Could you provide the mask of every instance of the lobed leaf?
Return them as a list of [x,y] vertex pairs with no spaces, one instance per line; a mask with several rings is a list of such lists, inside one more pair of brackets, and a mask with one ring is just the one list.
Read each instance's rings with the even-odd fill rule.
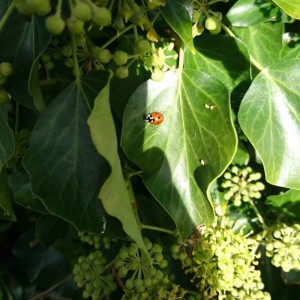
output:
[[[185,69],[181,71],[168,71],[162,83],[149,80],[138,88],[130,98],[125,111],[124,124],[121,144],[129,158],[143,170],[143,181],[149,190],[171,216],[183,237],[189,236],[198,224],[203,223],[210,224],[213,220],[213,212],[211,204],[206,195],[212,181],[224,171],[233,157],[236,149],[236,137],[231,120],[228,91],[222,83],[202,72],[190,69]],[[161,112],[164,116],[164,122],[159,125],[152,125],[144,122],[143,115],[154,111]]]
[[140,228],[139,223],[133,209],[133,200],[130,195],[123,176],[122,169],[118,153],[118,142],[114,123],[110,107],[109,97],[110,95],[110,80],[101,91],[96,98],[94,107],[88,119],[88,124],[91,132],[91,136],[94,143],[99,154],[107,160],[111,167],[111,172],[101,188],[99,196],[107,213],[117,218],[121,221],[124,230],[140,247],[146,251],[143,241]]
[[96,73],[83,75],[81,79],[72,83],[53,100],[39,119],[33,131],[28,151],[24,158],[24,164],[26,171],[30,174],[33,194],[40,198],[47,209],[52,213],[70,222],[79,230],[100,233],[104,228],[104,219],[100,203],[97,196],[101,186],[108,174],[108,165],[98,154],[92,142],[87,122],[95,97],[106,83],[107,79],[107,73],[96,72]]
[[259,154],[264,165],[267,181],[275,185],[296,189],[300,189],[300,116],[300,77],[299,73],[300,63],[300,59],[283,60],[283,61],[263,70],[254,80],[242,101],[238,115],[238,119],[241,127]]

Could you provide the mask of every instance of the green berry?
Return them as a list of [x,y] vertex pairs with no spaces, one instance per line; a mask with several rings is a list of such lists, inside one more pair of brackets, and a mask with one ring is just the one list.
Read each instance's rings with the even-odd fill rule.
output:
[[115,72],[117,78],[122,79],[124,79],[128,77],[129,73],[128,67],[125,66],[121,66],[117,68]]
[[71,17],[67,19],[67,26],[70,32],[73,33],[78,34],[82,32],[84,27],[84,25],[83,21],[79,20],[74,17]]
[[65,21],[60,17],[62,16],[57,15],[53,15],[48,17],[47,16],[46,23],[46,29],[50,32],[56,35],[58,35],[62,33],[65,27]]
[[118,276],[121,278],[127,277],[126,276],[128,272],[128,268],[125,266],[121,266],[118,271]]
[[13,68],[11,64],[7,62],[2,62],[0,65],[0,73],[1,73],[6,77],[10,76],[13,72]]
[[113,56],[109,50],[107,49],[100,49],[98,56],[100,62],[104,64],[105,64],[109,63]]
[[119,16],[117,16],[114,20],[113,25],[112,23],[112,27],[117,31],[120,31],[124,29],[125,27],[125,25],[122,18]]
[[75,5],[73,12],[74,17],[75,17],[83,22],[87,22],[87,21],[91,20],[92,16],[92,11],[89,5],[83,2],[80,2]]
[[[71,57],[73,52],[72,50],[72,46],[70,45],[66,45],[62,48],[62,52],[63,56],[67,57]],[[92,240],[91,239],[88,235],[87,237],[85,237],[84,241],[88,243]]]
[[7,92],[6,90],[2,89],[0,91],[0,105],[3,104],[4,104],[10,101],[10,96]]
[[119,257],[122,259],[126,259],[128,256],[128,248],[126,247],[122,247],[119,252]]
[[220,22],[217,18],[213,17],[208,17],[205,21],[205,28],[208,30],[215,30]]
[[36,14],[40,16],[43,16],[49,14],[51,10],[51,5],[49,0],[30,0],[33,2],[33,6]]
[[149,41],[144,39],[141,39],[136,42],[136,52],[139,54],[144,54],[151,51],[151,46]]
[[110,10],[105,7],[95,7],[93,10],[93,14],[92,18],[95,24],[99,26],[108,26],[111,24],[111,20],[112,18]]
[[128,54],[126,52],[119,50],[114,53],[113,58],[116,64],[120,66],[126,64],[128,59]]

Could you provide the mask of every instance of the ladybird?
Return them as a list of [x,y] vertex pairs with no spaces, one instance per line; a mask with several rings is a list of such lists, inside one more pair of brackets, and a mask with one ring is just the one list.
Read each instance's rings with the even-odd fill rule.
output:
[[144,121],[149,123],[153,125],[157,125],[161,124],[164,120],[164,115],[163,117],[162,113],[158,112],[153,112],[148,114],[144,117]]

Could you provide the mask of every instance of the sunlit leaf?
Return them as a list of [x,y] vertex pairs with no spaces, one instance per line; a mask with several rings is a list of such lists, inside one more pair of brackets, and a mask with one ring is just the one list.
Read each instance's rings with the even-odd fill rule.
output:
[[264,21],[272,20],[279,13],[279,9],[273,4],[265,0],[259,0],[261,1],[253,0],[239,0],[232,6],[226,15],[227,19],[228,19],[232,26],[239,27],[248,27]]
[[300,102],[300,76],[299,72],[300,64],[300,59],[295,59],[291,60],[285,60],[261,72],[255,79],[246,94],[241,104],[238,118],[242,129],[258,152],[264,165],[267,181],[275,185],[287,187],[296,189],[300,189]]
[[92,142],[87,121],[95,97],[107,81],[107,73],[97,73],[91,74],[86,74],[78,81],[73,82],[52,101],[38,121],[32,133],[32,137],[28,151],[24,159],[24,167],[30,175],[33,193],[40,198],[43,203],[50,212],[69,221],[80,231],[101,232],[104,228],[101,206],[97,196],[101,186],[108,174],[108,165],[98,154]]
[[[143,180],[149,190],[171,216],[175,222],[181,234],[186,237],[191,234],[195,226],[201,223],[210,224],[213,220],[213,213],[211,204],[206,195],[211,182],[224,171],[230,162],[236,149],[236,138],[231,119],[229,107],[229,96],[228,91],[222,83],[202,72],[190,69],[186,69],[182,71],[166,72],[163,82],[148,81],[137,89],[130,99],[125,111],[124,126],[122,134],[122,145],[128,157],[138,165],[143,171]],[[164,122],[158,126],[145,123],[143,119],[144,115],[154,111],[161,112],[164,116]]]
[[300,19],[300,7],[299,0],[273,0],[273,2],[277,4],[282,10],[286,12],[286,14],[287,14],[296,19]]
[[268,66],[279,61],[282,44],[283,24],[279,23],[259,23],[259,24],[245,28],[234,28],[234,31],[241,40],[245,43],[250,54],[264,67]]
[[210,75],[215,77],[224,83],[230,91],[242,81],[250,77],[249,55],[244,44],[237,39],[231,37],[219,35],[204,34],[194,39],[196,54],[194,55],[188,50],[185,56],[185,67],[190,68],[197,69],[207,73]]
[[133,209],[134,200],[129,192],[124,179],[120,162],[118,151],[118,142],[114,123],[110,107],[109,97],[110,93],[110,81],[108,81],[107,85],[103,88],[96,98],[94,107],[92,112],[88,119],[88,124],[90,128],[92,139],[100,155],[108,161],[111,167],[111,173],[101,188],[99,196],[107,213],[117,218],[121,221],[124,230],[140,247],[146,251],[142,238],[141,231],[138,221]]

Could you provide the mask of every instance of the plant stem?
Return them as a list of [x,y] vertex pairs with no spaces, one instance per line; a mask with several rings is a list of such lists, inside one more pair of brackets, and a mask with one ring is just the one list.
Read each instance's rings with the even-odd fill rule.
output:
[[263,228],[263,229],[267,229],[267,227],[266,223],[265,223],[263,218],[259,211],[254,203],[250,197],[249,202],[253,209],[257,217]]
[[132,24],[130,25],[118,33],[112,38],[110,40],[100,47],[102,49],[106,48],[108,46],[118,38],[125,33],[131,29],[136,25]]
[[68,276],[62,280],[55,284],[47,290],[42,292],[39,294],[29,299],[30,300],[42,299],[43,297],[44,296],[51,292],[51,291],[55,289],[59,286],[66,282],[66,281],[70,279],[71,275]]
[[76,38],[74,33],[71,33],[72,52],[72,56],[74,64],[74,73],[77,81],[80,77],[80,71],[78,63],[77,54],[77,49]]
[[146,229],[153,230],[157,231],[162,232],[173,235],[174,232],[170,230],[163,228],[158,227],[149,225],[141,224],[142,229]]
[[17,134],[19,129],[19,103],[16,103],[15,119],[15,124],[14,133]]
[[12,13],[15,7],[15,4],[13,0],[7,9],[3,17],[0,22],[0,31],[1,31],[6,22]]
[[179,62],[178,69],[181,70],[183,69],[184,63],[184,50],[182,44],[184,43],[181,43],[179,50]]
[[[250,61],[252,65],[256,67],[259,71],[261,71],[265,68],[250,54],[249,53],[250,59]],[[237,36],[227,27],[227,26],[222,23],[221,25],[223,30],[230,36],[235,37]]]

